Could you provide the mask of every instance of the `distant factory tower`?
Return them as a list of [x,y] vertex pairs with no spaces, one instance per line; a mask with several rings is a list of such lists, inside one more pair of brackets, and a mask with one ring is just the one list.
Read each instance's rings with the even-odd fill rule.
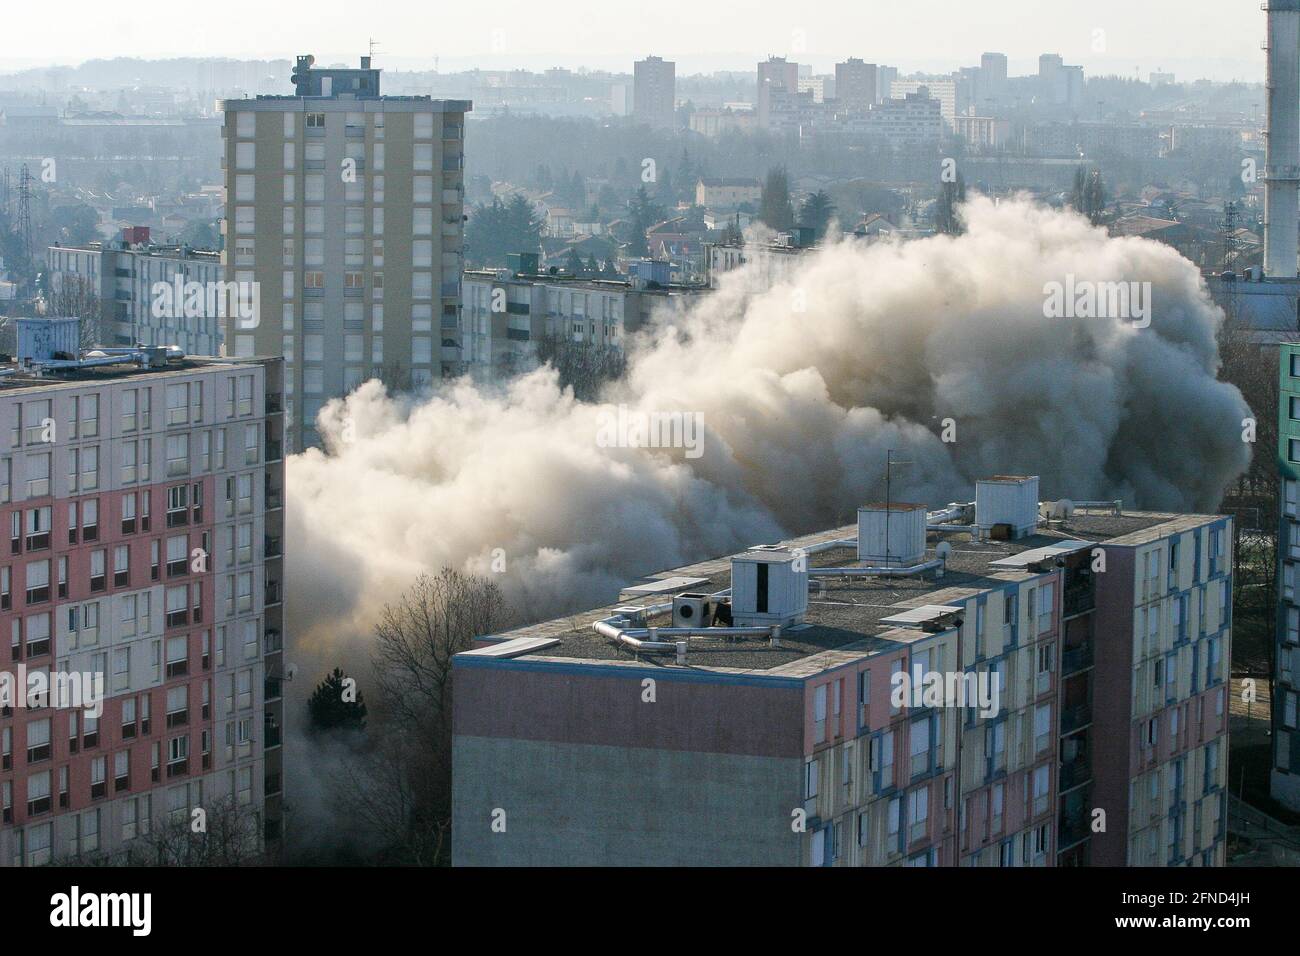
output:
[[1268,127],[1266,169],[1265,253],[1264,268],[1266,277],[1294,278],[1298,271],[1297,247],[1300,230],[1300,0],[1269,0],[1266,7],[1268,20],[1268,68],[1267,91]]

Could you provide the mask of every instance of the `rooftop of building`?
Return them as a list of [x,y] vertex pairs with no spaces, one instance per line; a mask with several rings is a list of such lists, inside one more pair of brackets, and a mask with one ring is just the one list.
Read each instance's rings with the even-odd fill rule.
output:
[[113,240],[93,240],[81,245],[63,245],[56,243],[46,248],[53,250],[79,252],[121,252],[159,258],[171,258],[206,261],[217,264],[221,262],[221,252],[217,250],[196,248],[181,244],[133,243],[118,239]]
[[[627,585],[620,600],[606,606],[494,635],[488,646],[468,654],[610,665],[673,666],[733,673],[759,673],[775,677],[798,677],[852,660],[877,655],[931,635],[919,628],[883,623],[910,608],[955,604],[978,594],[1027,579],[1038,573],[1030,568],[998,567],[995,562],[1054,546],[1076,551],[1085,543],[1136,546],[1218,520],[1215,516],[1077,508],[1068,519],[1044,521],[1033,535],[1007,541],[975,540],[970,532],[930,532],[924,561],[934,561],[940,541],[952,547],[942,577],[929,573],[905,577],[821,577],[822,589],[811,589],[804,622],[783,629],[779,647],[757,639],[717,640],[689,648],[686,665],[675,664],[674,654],[636,654],[596,632],[591,625],[614,615],[618,608],[652,606],[684,592],[714,594],[732,587],[731,555],[657,573]],[[851,543],[807,555],[808,568],[864,567]],[[857,536],[857,526],[852,525],[781,542],[782,549],[805,549]],[[502,645],[519,640],[517,653]],[[637,586],[653,589],[639,594],[628,594]]]
[[[139,378],[168,378],[183,377],[198,371],[215,371],[283,361],[277,357],[223,357],[185,356],[175,353],[170,357],[165,356],[166,349],[140,347],[133,356],[131,348],[113,347],[108,353],[98,349],[87,349],[80,352],[80,361],[88,363],[103,363],[76,365],[65,359],[53,366],[27,364],[10,355],[0,355],[0,394],[24,390],[73,388],[92,383],[108,383]],[[150,364],[141,358],[151,351],[157,364]]]
[[571,273],[525,273],[502,269],[466,269],[463,273],[464,278],[484,281],[514,283],[529,285],[538,284],[557,285],[594,291],[642,292],[654,294],[667,294],[681,292],[695,293],[708,291],[707,287],[699,285],[648,282],[643,286],[633,285],[636,277],[621,275],[617,278],[594,276],[577,276]]

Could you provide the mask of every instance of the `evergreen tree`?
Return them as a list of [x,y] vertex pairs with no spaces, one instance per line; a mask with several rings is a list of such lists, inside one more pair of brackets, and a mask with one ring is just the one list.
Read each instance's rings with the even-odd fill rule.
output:
[[949,235],[960,235],[964,228],[957,214],[957,207],[966,200],[966,191],[964,179],[958,172],[955,181],[942,181],[935,210],[934,225],[936,232]]
[[646,233],[649,228],[663,219],[663,209],[650,198],[643,184],[639,189],[630,206],[629,222],[628,255],[634,258],[647,256],[648,251]]
[[830,195],[824,190],[818,190],[805,198],[800,211],[800,225],[814,228],[818,238],[822,238],[836,210]]
[[308,701],[311,731],[316,732],[337,729],[364,730],[367,711],[362,694],[337,666],[316,688]]
[[792,229],[794,222],[794,214],[790,196],[788,174],[784,167],[778,167],[769,171],[762,188],[760,207],[760,218],[768,227],[779,231]]

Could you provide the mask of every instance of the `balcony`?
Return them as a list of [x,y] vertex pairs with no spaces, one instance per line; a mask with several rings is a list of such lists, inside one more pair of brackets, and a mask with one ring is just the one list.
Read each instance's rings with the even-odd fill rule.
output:
[[267,677],[264,682],[264,701],[272,701],[278,699],[282,696],[282,679],[278,677]]
[[281,600],[280,587],[279,582],[268,582],[265,591],[265,605],[269,606],[279,604]]
[[1058,838],[1057,853],[1061,852],[1088,839],[1091,832],[1087,820],[1076,818],[1061,820],[1058,829]]
[[264,558],[271,558],[280,557],[282,553],[281,546],[281,539],[267,534],[264,539]]
[[266,458],[268,463],[278,461],[282,459],[282,443],[269,440],[266,444]]
[[280,393],[268,393],[266,397],[266,414],[274,414],[282,411],[282,399]]
[[1093,666],[1094,658],[1092,642],[1087,641],[1076,647],[1064,650],[1062,654],[1062,675],[1067,677]]
[[1067,708],[1063,708],[1061,715],[1061,734],[1067,734],[1092,724],[1091,707],[1088,703]]
[[1083,585],[1065,588],[1063,602],[1063,616],[1067,618],[1092,611],[1095,607],[1095,592],[1090,582],[1088,585]]
[[1059,790],[1063,792],[1088,782],[1091,778],[1091,768],[1088,760],[1076,760],[1061,765],[1059,776]]

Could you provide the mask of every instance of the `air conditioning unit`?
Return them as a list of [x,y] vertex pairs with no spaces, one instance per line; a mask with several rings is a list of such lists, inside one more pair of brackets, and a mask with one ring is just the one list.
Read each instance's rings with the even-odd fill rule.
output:
[[713,610],[712,603],[708,595],[700,593],[684,593],[673,597],[673,627],[682,628],[701,628],[709,626],[712,622]]

